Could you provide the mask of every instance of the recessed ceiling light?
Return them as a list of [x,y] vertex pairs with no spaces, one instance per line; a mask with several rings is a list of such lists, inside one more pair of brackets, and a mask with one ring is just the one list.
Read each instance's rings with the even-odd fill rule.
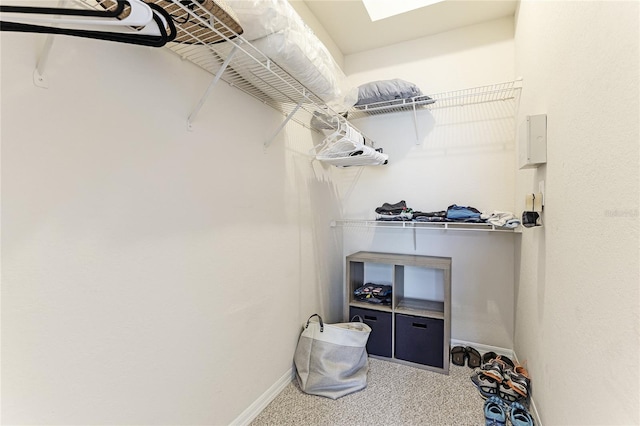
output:
[[375,21],[383,19],[403,13],[438,3],[445,0],[362,0],[369,15],[371,20]]

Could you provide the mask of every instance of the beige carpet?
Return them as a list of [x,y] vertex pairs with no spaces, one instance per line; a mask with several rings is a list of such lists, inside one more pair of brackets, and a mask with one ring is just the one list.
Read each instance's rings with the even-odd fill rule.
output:
[[470,376],[472,372],[470,368],[451,365],[449,375],[445,375],[394,363],[370,358],[370,366],[367,389],[335,400],[305,394],[299,388],[295,380],[289,385],[251,422],[251,426],[272,425],[276,426],[323,425],[367,426],[416,425],[440,426],[449,425],[484,425],[483,405],[484,401],[470,380]]

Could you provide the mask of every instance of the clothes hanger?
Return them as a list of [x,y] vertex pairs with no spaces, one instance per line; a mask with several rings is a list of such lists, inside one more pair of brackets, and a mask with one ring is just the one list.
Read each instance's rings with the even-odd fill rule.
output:
[[[130,6],[130,10],[129,14],[121,19],[115,18],[103,18],[99,17],[94,19],[73,18],[79,16],[84,17],[88,15],[75,12],[69,15],[69,19],[64,17],[69,9],[65,8],[57,8],[58,13],[47,10],[50,9],[56,10],[56,8],[35,8],[23,6],[4,6],[0,7],[0,12],[7,15],[0,15],[4,19],[12,20],[10,22],[35,23],[68,24],[81,25],[104,25],[127,26],[144,26],[151,22],[153,15],[152,9],[148,5],[141,0],[124,0]],[[49,15],[60,15],[54,17]],[[46,10],[42,14],[42,9]],[[82,9],[74,9],[79,11]]]
[[147,5],[152,9],[152,15],[153,25],[150,29],[145,26],[147,32],[158,31],[160,35],[140,33],[145,30],[125,29],[123,28],[118,31],[101,31],[72,28],[37,25],[18,22],[0,21],[0,31],[27,32],[74,36],[86,38],[118,42],[155,47],[162,47],[168,42],[173,41],[177,34],[176,28],[169,14],[161,7],[152,3]]
[[0,5],[0,12],[21,13],[34,13],[41,14],[64,15],[89,16],[99,17],[114,18],[118,17],[123,12],[126,5],[129,5],[128,1],[124,0],[115,0],[117,6],[113,10],[103,9],[105,10],[89,9],[59,8],[45,7],[34,7],[4,5]]

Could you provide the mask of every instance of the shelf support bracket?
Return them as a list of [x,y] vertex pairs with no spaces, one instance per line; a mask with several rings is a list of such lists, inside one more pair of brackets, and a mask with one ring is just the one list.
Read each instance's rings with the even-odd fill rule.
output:
[[417,250],[417,237],[416,235],[417,231],[415,226],[413,226],[413,239],[414,251]]
[[48,35],[46,39],[39,57],[33,75],[33,79],[34,85],[38,87],[48,89],[48,81],[44,73],[54,38],[54,35]]
[[264,148],[268,148],[273,141],[285,126],[288,122],[295,114],[301,106],[304,100],[303,98],[296,106],[286,117],[285,119],[279,126],[273,134],[268,140],[264,142]]
[[416,108],[416,104],[414,100],[413,105],[413,110],[414,128],[416,136],[416,145],[419,145],[420,143],[418,127],[417,113]]
[[187,122],[187,127],[190,132],[192,129],[192,124],[207,98],[208,98],[211,92],[216,85],[236,53],[239,45],[234,45],[228,56],[224,61],[220,68],[216,73],[212,81],[202,97],[189,116]]

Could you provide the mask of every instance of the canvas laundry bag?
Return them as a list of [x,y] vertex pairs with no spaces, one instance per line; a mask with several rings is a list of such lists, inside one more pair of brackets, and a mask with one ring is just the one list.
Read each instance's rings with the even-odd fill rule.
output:
[[[294,362],[296,369],[296,376],[301,389],[306,393],[327,397],[332,399],[336,399],[348,394],[365,388],[367,384],[368,358],[366,347],[371,328],[362,322],[354,322],[331,324],[325,324],[319,315],[315,314],[308,319],[299,339],[294,356]],[[318,321],[312,321],[313,317],[317,317]]]

